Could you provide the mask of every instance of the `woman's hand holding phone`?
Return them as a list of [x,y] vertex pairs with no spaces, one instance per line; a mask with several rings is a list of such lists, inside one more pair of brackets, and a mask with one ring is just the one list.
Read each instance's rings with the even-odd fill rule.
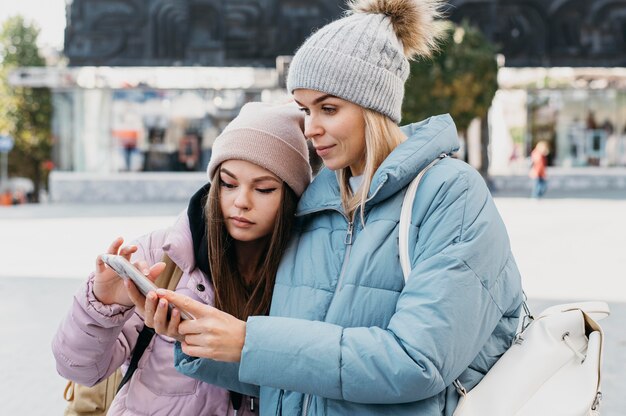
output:
[[[161,334],[168,335],[181,341],[183,352],[189,356],[202,357],[225,362],[239,362],[245,340],[246,328],[246,322],[242,321],[227,313],[183,295],[164,289],[158,289],[157,294],[161,302],[166,302],[161,307],[159,303],[157,314],[163,314],[167,309],[168,302],[192,315],[194,319],[180,322],[180,318],[173,319],[166,325],[167,331],[161,332],[166,327],[160,326],[155,326],[155,331]],[[171,330],[177,327],[175,333]]]
[[[127,306],[134,305],[128,296],[126,288],[123,281],[115,271],[106,265],[99,255],[96,260],[96,267],[93,290],[95,297],[102,303],[107,305],[114,304],[119,304]],[[107,251],[107,254],[118,254],[129,260],[132,254],[137,251],[137,246],[131,246],[121,247],[124,241],[120,236],[112,242]]]
[[[168,314],[168,301],[164,299],[160,299],[155,292],[150,292],[145,298],[143,311],[144,323],[149,327],[153,328],[156,333],[173,338],[184,343],[184,336],[178,332],[178,328],[181,321],[181,317],[180,310],[175,307]],[[135,299],[141,303],[141,293],[137,289],[133,290],[129,290],[132,299]]]
[[[128,286],[122,278],[111,268],[106,265],[99,255],[96,260],[96,268],[93,291],[96,298],[102,303],[107,305],[114,304],[118,304],[126,306],[132,306],[137,304],[129,297]],[[124,240],[120,237],[114,240],[107,251],[107,254],[120,255],[130,261],[131,255],[137,251],[137,246],[128,246],[122,247]],[[150,267],[144,262],[136,262],[135,266],[145,274],[150,280],[154,281],[162,271],[164,267],[164,263],[158,263]],[[131,281],[130,285],[137,291]]]

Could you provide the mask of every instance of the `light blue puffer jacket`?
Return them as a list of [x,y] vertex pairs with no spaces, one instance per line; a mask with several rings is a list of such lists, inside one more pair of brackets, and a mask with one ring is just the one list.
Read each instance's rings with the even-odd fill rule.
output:
[[261,415],[421,415],[451,415],[459,398],[451,384],[457,377],[468,389],[474,386],[510,344],[516,330],[522,299],[520,276],[511,252],[507,232],[481,176],[465,163],[451,158],[443,159],[424,175],[416,196],[410,233],[413,271],[405,286],[399,260],[398,225],[404,190],[421,169],[440,154],[453,152],[458,146],[455,124],[446,114],[404,128],[409,139],[395,149],[376,172],[365,208],[365,227],[357,218],[350,236],[348,220],[342,212],[336,174],[324,169],[305,192],[298,206],[298,230],[279,267],[270,317],[249,317],[241,363],[236,365],[189,357],[176,348],[176,369],[190,376],[252,395],[260,385]]

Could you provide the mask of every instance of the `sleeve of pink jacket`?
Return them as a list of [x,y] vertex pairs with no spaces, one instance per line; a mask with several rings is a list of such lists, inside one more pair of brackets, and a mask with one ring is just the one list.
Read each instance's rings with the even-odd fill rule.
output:
[[[114,371],[129,360],[136,343],[138,336],[144,325],[143,320],[132,308],[121,305],[104,305],[97,300],[93,293],[94,272],[92,273],[73,298],[73,305],[53,338],[52,347],[58,373],[65,378],[87,386],[92,386],[111,375]],[[140,238],[134,242],[138,247],[138,251],[133,255],[132,262],[143,259],[149,264],[153,264],[161,260],[163,253],[162,247],[167,230],[159,230]]]

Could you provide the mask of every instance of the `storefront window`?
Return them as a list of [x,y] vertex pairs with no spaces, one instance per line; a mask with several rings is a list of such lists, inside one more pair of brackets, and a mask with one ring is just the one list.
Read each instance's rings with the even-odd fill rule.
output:
[[527,152],[539,141],[545,140],[550,146],[549,164],[560,166],[626,166],[626,91],[611,89],[566,89],[562,90],[528,90],[528,139],[526,145]]
[[113,91],[111,110],[112,114],[111,142],[115,160],[116,171],[203,171],[209,161],[213,142],[222,129],[234,117],[245,102],[260,99],[260,94],[248,93],[241,90],[169,90],[133,89]]

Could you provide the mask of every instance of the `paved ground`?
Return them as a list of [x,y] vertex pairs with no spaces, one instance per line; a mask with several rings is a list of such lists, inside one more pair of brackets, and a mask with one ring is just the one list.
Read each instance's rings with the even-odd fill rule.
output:
[[[3,415],[61,415],[64,407],[62,396],[64,382],[56,373],[50,349],[50,340],[70,304],[71,297],[88,271],[92,269],[95,256],[106,248],[112,239],[119,235],[129,238],[169,224],[185,205],[181,204],[99,206],[95,205],[35,206],[0,208],[0,290],[3,300],[0,304],[0,327],[3,331],[0,346],[0,395]],[[602,299],[610,302],[613,314],[602,322],[607,336],[605,355],[603,416],[622,416],[626,414],[626,396],[621,392],[626,376],[626,286],[624,251],[626,244],[626,196],[613,192],[606,192],[607,199],[602,199],[602,192],[592,194],[562,195],[558,198],[535,201],[519,198],[496,198],[496,202],[508,227],[515,255],[524,277],[524,286],[531,300],[531,307],[536,313],[549,304],[582,299]]]

